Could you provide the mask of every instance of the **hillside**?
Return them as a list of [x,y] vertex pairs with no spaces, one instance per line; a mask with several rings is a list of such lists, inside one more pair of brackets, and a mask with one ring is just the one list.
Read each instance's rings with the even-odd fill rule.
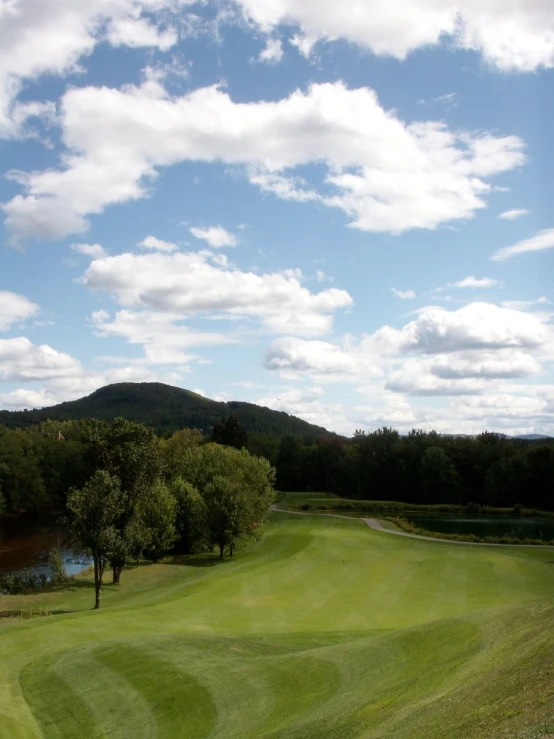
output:
[[42,409],[19,411],[0,411],[0,424],[10,427],[26,427],[49,419],[58,420],[73,420],[89,418],[108,420],[120,417],[150,425],[160,434],[167,434],[183,428],[192,427],[208,433],[217,421],[229,415],[236,415],[248,433],[266,433],[278,436],[294,434],[313,438],[331,433],[322,427],[313,425],[286,413],[244,402],[218,402],[184,389],[159,383],[119,383],[106,386],[83,398]]

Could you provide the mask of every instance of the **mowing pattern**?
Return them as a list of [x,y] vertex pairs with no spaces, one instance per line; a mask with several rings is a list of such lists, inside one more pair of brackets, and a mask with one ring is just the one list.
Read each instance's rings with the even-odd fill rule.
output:
[[121,592],[106,593],[106,610],[48,617],[30,622],[5,624],[0,641],[0,737],[133,737],[209,739],[347,739],[351,737],[409,739],[503,737],[544,739],[554,736],[554,556],[552,552],[467,547],[405,539],[370,530],[358,521],[275,514],[264,538],[240,559],[217,566],[194,567],[158,566],[161,579],[151,588],[138,585],[140,572],[128,572]]

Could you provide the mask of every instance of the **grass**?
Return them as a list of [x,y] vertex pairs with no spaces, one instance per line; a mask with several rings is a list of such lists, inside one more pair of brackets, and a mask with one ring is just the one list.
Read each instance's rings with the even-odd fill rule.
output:
[[[504,547],[481,548],[407,539],[368,529],[361,521],[275,513],[261,540],[233,560],[217,564],[215,558],[195,558],[186,566],[169,562],[127,570],[120,587],[106,586],[102,610],[91,612],[93,592],[87,577],[52,592],[0,598],[0,611],[9,616],[0,621],[0,737],[8,739],[120,737],[174,739],[470,739],[475,738],[552,739],[554,732],[554,553],[544,550],[514,550]],[[23,611],[54,614],[32,619],[17,618]]]

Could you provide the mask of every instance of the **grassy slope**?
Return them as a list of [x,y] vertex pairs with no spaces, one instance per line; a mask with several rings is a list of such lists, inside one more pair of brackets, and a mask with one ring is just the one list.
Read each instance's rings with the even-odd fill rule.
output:
[[[126,573],[121,589],[106,588],[105,609],[96,613],[86,610],[27,621],[5,620],[0,627],[0,737],[12,739],[38,737],[168,737],[198,739],[347,739],[351,737],[414,739],[492,737],[545,738],[554,736],[554,555],[546,550],[484,549],[405,539],[370,530],[358,521],[275,514],[262,540],[234,562],[194,567],[158,565]],[[0,600],[0,611],[30,605],[70,611],[90,606],[92,590],[82,585],[72,591]]]

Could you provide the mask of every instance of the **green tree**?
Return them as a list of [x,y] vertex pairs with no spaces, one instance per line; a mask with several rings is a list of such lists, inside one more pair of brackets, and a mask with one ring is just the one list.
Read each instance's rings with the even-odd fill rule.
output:
[[459,479],[457,471],[444,450],[438,446],[431,446],[424,453],[420,464],[421,487],[425,502],[439,502],[458,503],[459,485]]
[[77,489],[71,490],[68,496],[67,507],[71,515],[71,529],[81,549],[92,556],[94,567],[95,599],[95,609],[100,608],[102,579],[106,565],[113,552],[118,546],[120,536],[117,525],[122,509],[122,495],[118,479],[105,470],[98,470],[81,490]]
[[191,449],[204,443],[205,440],[202,432],[197,429],[184,429],[175,433],[167,439],[161,441],[160,446],[161,461],[163,468],[163,472],[166,479],[171,479],[177,476],[181,461],[187,450]]
[[24,432],[17,430],[13,431],[0,427],[0,489],[4,491],[8,511],[13,511],[34,509],[47,500],[46,492],[35,447],[31,438]]
[[140,502],[154,487],[160,473],[160,464],[159,441],[152,430],[140,424],[119,418],[110,423],[96,421],[92,423],[89,431],[88,448],[88,455],[97,469],[105,470],[117,477],[120,483],[121,495],[120,514],[115,524],[119,534],[118,545],[113,548],[110,558],[114,584],[118,584],[128,557],[137,550],[137,535],[140,529],[136,526],[135,513]]
[[219,421],[213,428],[210,440],[215,443],[232,447],[239,450],[247,447],[247,434],[240,422],[237,416],[230,416]]
[[304,491],[306,486],[305,477],[305,471],[303,463],[303,444],[299,437],[292,435],[285,435],[280,441],[276,467],[277,469],[277,486],[279,490],[286,491]]
[[218,547],[220,559],[223,559],[225,547],[228,547],[231,557],[237,544],[252,531],[252,518],[248,499],[236,482],[217,474],[204,490],[204,499],[206,507],[206,520],[207,528],[212,545]]
[[[267,511],[275,496],[273,486],[275,472],[267,460],[251,456],[246,450],[237,450],[230,447],[210,443],[189,451],[183,460],[181,472],[182,479],[196,488],[204,500],[206,507],[206,526],[210,534],[211,544],[221,548],[222,543],[232,551],[241,540],[254,536],[258,527],[262,524]],[[227,516],[228,520],[225,525],[223,520]]]
[[152,490],[139,501],[137,514],[141,527],[143,539],[143,551],[146,558],[156,562],[168,552],[175,542],[177,535],[175,526],[176,518],[176,500],[164,482],[159,480]]
[[204,499],[193,485],[180,477],[170,482],[170,491],[176,502],[176,519],[175,523],[177,539],[177,546],[179,551],[186,554],[202,551],[206,546],[209,540],[206,521],[206,505]]

